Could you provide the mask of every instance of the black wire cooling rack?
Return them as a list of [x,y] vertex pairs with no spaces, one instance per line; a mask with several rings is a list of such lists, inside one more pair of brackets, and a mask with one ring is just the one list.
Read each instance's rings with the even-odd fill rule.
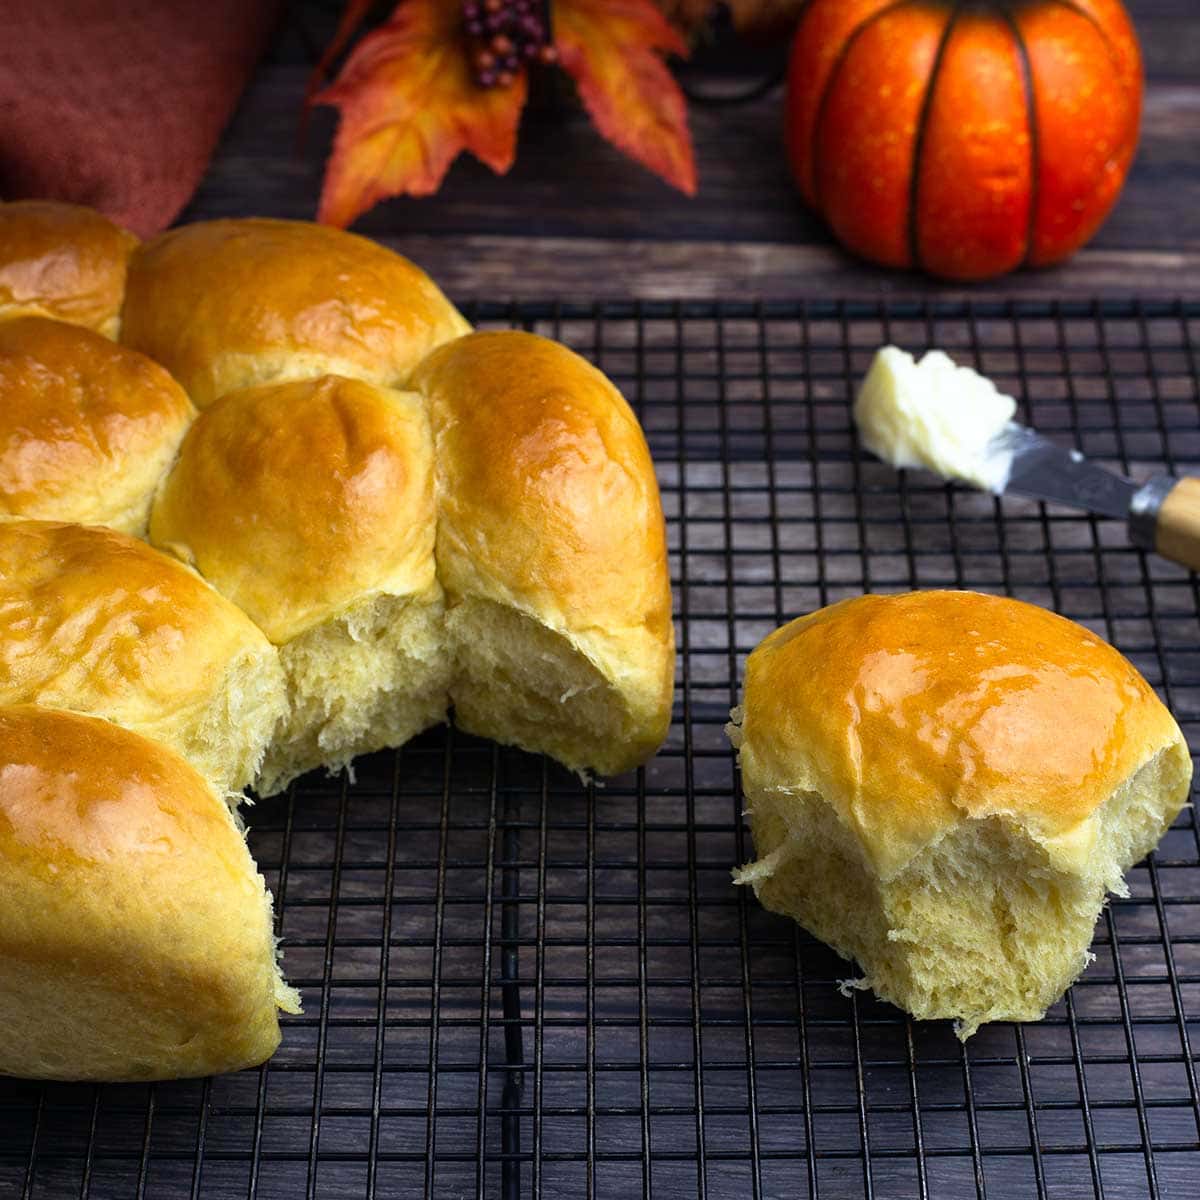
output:
[[847,399],[879,343],[944,347],[1014,392],[1037,427],[1136,476],[1200,467],[1200,304],[645,306],[477,308],[481,324],[521,325],[562,338],[602,365],[638,407],[656,457],[670,529],[680,648],[676,716],[667,746],[643,771],[588,787],[544,760],[445,730],[357,763],[355,781],[314,777],[251,812],[251,846],[276,894],[287,972],[305,995],[305,1015],[286,1021],[282,1049],[263,1069],[215,1079],[146,1086],[47,1086],[0,1079],[0,1197],[193,1198],[457,1197],[864,1198],[1192,1197],[1200,1179],[1200,839],[1190,808],[1099,921],[1091,969],[1041,1023],[987,1026],[963,1048],[946,1023],[916,1023],[862,992],[843,997],[835,986],[854,969],[731,883],[729,868],[750,858],[734,760],[722,731],[747,651],[782,620],[859,591],[959,585],[1007,593],[1050,606],[1110,637],[1164,694],[1195,746],[1200,718],[1200,628],[1196,577],[1129,547],[1121,525],[1027,502],[995,499],[890,470],[857,454]]

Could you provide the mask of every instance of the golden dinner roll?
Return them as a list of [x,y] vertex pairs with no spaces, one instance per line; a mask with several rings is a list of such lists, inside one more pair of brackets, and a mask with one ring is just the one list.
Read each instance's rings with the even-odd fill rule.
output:
[[178,460],[155,503],[150,526],[151,541],[190,564],[254,620],[280,651],[289,689],[289,712],[267,753],[257,787],[268,795],[315,766],[341,767],[357,754],[399,744],[445,717],[449,666],[442,648],[442,598],[433,567],[435,517],[432,438],[420,398],[351,379],[329,376],[231,393],[203,412],[186,437]]
[[467,730],[551,755],[572,769],[612,774],[632,768],[653,754],[666,735],[672,705],[674,642],[664,521],[653,465],[638,421],[616,388],[601,372],[560,344],[518,331],[469,334],[436,350],[419,366],[412,383],[427,399],[435,439],[438,501],[437,570],[447,598],[447,649],[454,662],[452,693],[457,723]]
[[272,1054],[280,1041],[277,1008],[299,1012],[298,996],[282,980],[276,962],[269,895],[227,806],[194,768],[167,747],[100,719],[33,706],[0,707],[0,1054],[0,1074],[58,1080],[149,1080],[207,1075],[257,1065]]
[[469,330],[468,324],[426,274],[403,257],[371,241],[343,231],[311,223],[262,219],[226,219],[176,227],[141,247],[131,262],[121,339],[164,364],[186,388],[197,407],[204,408],[226,392],[246,387],[335,373],[386,386],[404,386],[414,366],[432,348]]
[[236,792],[253,779],[285,706],[284,681],[276,650],[249,619],[187,568],[136,539],[109,529],[30,520],[0,521],[0,705],[31,703],[101,716],[175,748],[222,788]]
[[128,257],[138,243],[136,237],[90,208],[53,201],[19,201],[0,204],[0,320],[23,315],[40,315],[91,328],[111,338],[118,336]]
[[172,461],[195,411],[182,389],[159,364],[88,329],[41,317],[22,317],[0,323],[0,515],[35,517],[109,526],[138,535],[145,532],[152,494]]
[[985,1022],[1038,1020],[1086,966],[1095,922],[1108,891],[1127,895],[1122,873],[1153,848],[1187,799],[1192,768],[1186,743],[1174,719],[1132,665],[1108,644],[1081,626],[1033,605],[970,592],[932,591],[850,599],[793,621],[766,638],[747,660],[744,700],[729,731],[737,746],[757,859],[739,873],[768,908],[790,916],[864,970],[862,983],[919,1018],[954,1018],[964,1039]]

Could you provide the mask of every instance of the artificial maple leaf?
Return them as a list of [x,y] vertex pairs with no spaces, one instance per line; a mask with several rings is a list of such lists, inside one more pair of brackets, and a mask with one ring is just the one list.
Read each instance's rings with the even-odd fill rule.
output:
[[555,0],[553,7],[555,44],[561,65],[575,78],[581,101],[597,127],[608,140],[686,194],[693,195],[696,189],[696,170],[687,126],[686,101],[660,54],[665,53],[687,56],[687,48],[682,38],[650,0]]
[[498,173],[506,173],[515,158],[516,131],[528,88],[524,69],[509,87],[484,89],[476,84],[461,39],[461,8],[448,0],[402,0],[388,21],[370,33],[356,46],[334,84],[316,96],[316,102],[339,108],[341,120],[326,173],[318,213],[319,221],[344,227],[381,199],[401,194],[426,195],[436,191],[451,163],[465,148]]

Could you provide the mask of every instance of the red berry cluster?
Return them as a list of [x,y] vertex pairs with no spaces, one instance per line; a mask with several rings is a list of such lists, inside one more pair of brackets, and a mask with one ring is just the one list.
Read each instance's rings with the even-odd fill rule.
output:
[[483,88],[506,87],[512,84],[521,66],[533,61],[549,64],[557,61],[557,52],[550,39],[547,5],[544,0],[465,0],[462,7],[465,31],[470,45],[470,55],[476,81]]

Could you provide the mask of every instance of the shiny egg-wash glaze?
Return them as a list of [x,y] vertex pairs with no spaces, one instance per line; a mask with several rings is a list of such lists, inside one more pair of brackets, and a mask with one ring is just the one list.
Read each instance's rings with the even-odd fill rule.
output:
[[128,259],[138,242],[138,238],[88,208],[49,201],[20,201],[0,205],[0,320],[23,315],[45,316],[98,331],[108,337],[118,336]]
[[172,461],[196,412],[181,387],[160,364],[91,330],[40,316],[0,320],[0,444],[7,450],[0,458],[0,515],[50,518],[112,527],[140,536],[145,534],[153,491]]
[[229,219],[182,226],[146,243],[131,258],[121,339],[169,368],[201,410],[231,390],[266,383],[310,378],[332,373],[391,387],[404,386],[415,365],[439,343],[469,331],[470,326],[425,273],[409,261],[366,238],[306,222],[265,219]]
[[1018,817],[1042,838],[1056,838],[1075,828],[1147,757],[1147,748],[1179,732],[1172,717],[1136,670],[1114,648],[1072,622],[1035,606],[980,594],[929,591],[903,596],[864,596],[798,619],[765,640],[749,670],[758,701],[743,725],[743,737],[754,739],[760,727],[771,731],[755,748],[755,759],[766,771],[783,774],[798,749],[819,744],[811,782],[842,812],[880,871],[891,876],[959,820],[1001,813]]

